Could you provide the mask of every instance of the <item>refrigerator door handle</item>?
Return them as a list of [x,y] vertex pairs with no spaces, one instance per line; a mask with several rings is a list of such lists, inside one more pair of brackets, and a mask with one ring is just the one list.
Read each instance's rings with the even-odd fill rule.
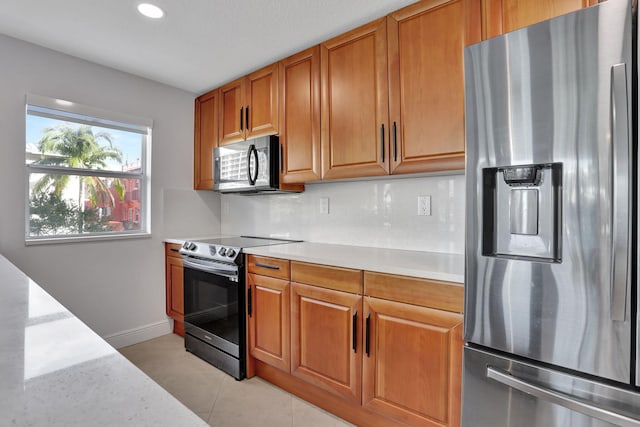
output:
[[613,199],[612,210],[611,290],[610,303],[610,316],[612,321],[625,321],[626,316],[627,288],[629,277],[629,227],[630,173],[629,162],[631,158],[629,138],[629,120],[627,100],[627,83],[626,64],[622,63],[611,66],[611,124],[613,159],[612,195]]
[[537,385],[532,384],[520,379],[505,371],[495,368],[491,366],[487,366],[486,373],[487,378],[492,379],[509,387],[520,391],[542,400],[565,407],[569,409],[609,423],[625,427],[640,427],[640,420],[628,417],[594,405],[577,398]]

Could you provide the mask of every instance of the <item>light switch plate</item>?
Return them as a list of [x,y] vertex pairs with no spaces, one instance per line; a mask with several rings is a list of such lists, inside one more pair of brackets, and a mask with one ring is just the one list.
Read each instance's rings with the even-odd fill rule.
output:
[[329,198],[327,197],[321,197],[320,200],[320,214],[329,214]]
[[430,216],[431,214],[431,196],[429,195],[421,195],[419,196],[418,197],[418,204],[417,215],[422,216]]

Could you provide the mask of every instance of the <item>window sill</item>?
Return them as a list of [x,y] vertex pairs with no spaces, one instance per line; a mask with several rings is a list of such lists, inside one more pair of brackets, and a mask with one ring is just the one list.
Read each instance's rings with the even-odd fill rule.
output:
[[29,238],[25,239],[25,246],[39,245],[56,244],[91,242],[110,241],[117,240],[152,238],[152,234],[149,232],[138,232],[136,233],[128,233],[105,235],[72,236],[66,237],[55,237],[33,238]]

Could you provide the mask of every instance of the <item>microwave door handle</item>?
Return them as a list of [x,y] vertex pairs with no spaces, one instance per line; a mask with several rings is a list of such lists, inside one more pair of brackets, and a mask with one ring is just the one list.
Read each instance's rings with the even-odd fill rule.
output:
[[253,148],[253,153],[255,161],[255,169],[254,174],[252,178],[252,185],[255,185],[257,181],[259,173],[259,159],[258,150],[254,147],[256,146],[252,146]]
[[631,158],[629,138],[629,119],[627,99],[627,82],[626,65],[622,63],[611,66],[611,107],[612,159],[613,163],[612,168],[612,229],[610,318],[614,321],[626,321],[627,291],[629,279],[630,252],[629,247],[629,232],[630,224],[629,209],[630,191],[629,162]]
[[255,183],[256,182],[252,182],[251,165],[251,161],[250,163],[252,151],[253,150],[255,145],[251,144],[248,149],[246,154],[247,170],[247,178],[249,185],[254,185]]

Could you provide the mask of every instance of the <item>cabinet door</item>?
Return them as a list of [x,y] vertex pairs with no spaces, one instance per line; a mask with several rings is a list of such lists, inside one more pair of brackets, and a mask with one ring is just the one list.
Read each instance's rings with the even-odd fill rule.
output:
[[361,335],[361,316],[362,296],[296,283],[292,283],[292,374],[297,377],[323,389],[336,394],[352,402],[360,404],[361,400],[362,347],[357,338]]
[[176,257],[166,256],[166,307],[167,315],[183,322],[184,312],[184,283],[183,272],[184,274],[182,259]]
[[401,303],[366,297],[364,302],[365,344],[369,337],[369,352],[363,357],[363,405],[367,408],[410,425],[425,426],[459,426],[462,358],[462,315]]
[[290,373],[290,285],[288,281],[254,274],[248,274],[248,279],[251,307],[249,314],[249,349],[251,356],[255,358]]
[[250,74],[247,78],[246,85],[247,83],[245,106],[245,116],[244,120],[246,133],[246,138],[250,138],[265,135],[274,134],[278,133],[278,64],[276,63]]
[[245,130],[246,126],[245,121],[245,76],[227,84],[220,88],[220,101],[219,144],[222,145],[235,142],[240,141],[245,139]]
[[388,174],[388,105],[386,19],[378,20],[321,44],[322,110],[322,163],[323,179],[361,177]]
[[194,151],[194,189],[199,190],[212,190],[214,182],[213,179],[213,152],[218,140],[218,104],[219,98],[217,89],[199,97],[195,101]]
[[530,25],[598,3],[598,0],[484,0],[484,19],[485,25],[483,37],[485,39],[493,37]]
[[280,69],[279,73],[280,83],[280,138],[282,158],[282,181],[286,183],[301,183],[321,179],[320,161],[321,157],[320,138],[320,47],[316,46],[280,61]]
[[391,173],[412,173],[458,169],[464,169],[465,136],[464,131],[464,79],[463,52],[465,45],[480,41],[480,29],[481,25],[480,4],[477,0],[425,0],[388,15],[389,65],[389,97],[391,136]]

